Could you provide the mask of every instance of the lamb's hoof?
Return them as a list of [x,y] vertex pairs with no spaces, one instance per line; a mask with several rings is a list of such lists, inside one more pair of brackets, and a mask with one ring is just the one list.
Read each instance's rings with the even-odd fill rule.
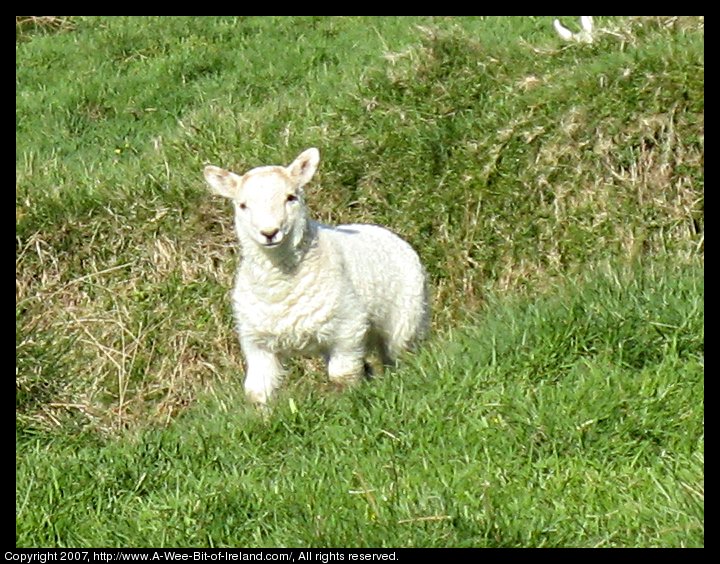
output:
[[331,378],[329,382],[332,389],[338,392],[343,392],[347,390],[357,386],[360,382],[362,380],[362,376],[345,376],[341,377],[335,377]]
[[266,403],[258,403],[254,404],[255,410],[260,416],[264,421],[268,421],[272,414],[272,408]]
[[269,404],[265,401],[259,401],[248,398],[250,404],[257,413],[261,416],[263,420],[268,420],[272,413],[272,409]]

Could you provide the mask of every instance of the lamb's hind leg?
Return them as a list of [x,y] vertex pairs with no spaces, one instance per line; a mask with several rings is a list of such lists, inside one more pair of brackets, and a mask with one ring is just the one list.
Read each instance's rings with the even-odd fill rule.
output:
[[396,335],[391,337],[384,336],[378,339],[377,348],[382,362],[385,367],[396,367],[402,354],[413,348],[413,339],[405,335]]
[[397,363],[397,355],[391,348],[386,337],[378,333],[373,333],[369,340],[370,347],[377,352],[383,367],[394,367]]

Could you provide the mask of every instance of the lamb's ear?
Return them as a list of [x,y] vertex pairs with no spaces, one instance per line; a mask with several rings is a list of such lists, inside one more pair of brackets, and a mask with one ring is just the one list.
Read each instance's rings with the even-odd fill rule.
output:
[[298,186],[302,187],[310,181],[317,169],[320,158],[319,150],[315,148],[310,148],[301,153],[286,169],[291,177],[298,183]]
[[239,184],[237,175],[231,172],[215,166],[209,165],[204,168],[204,176],[213,193],[228,198],[236,198]]

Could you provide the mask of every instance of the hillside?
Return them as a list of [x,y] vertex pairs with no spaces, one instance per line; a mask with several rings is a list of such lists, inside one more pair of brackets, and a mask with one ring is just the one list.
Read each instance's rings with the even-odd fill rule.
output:
[[[18,545],[273,545],[686,546],[703,544],[704,198],[704,17],[597,17],[593,44],[564,43],[552,29],[552,17],[71,17],[16,22],[16,532]],[[201,171],[208,162],[241,172],[257,165],[287,163],[309,145],[321,150],[320,172],[307,190],[312,213],[322,221],[383,223],[413,243],[428,270],[433,288],[433,335],[424,349],[401,369],[339,399],[327,389],[318,363],[298,361],[270,423],[264,423],[241,401],[241,358],[227,298],[238,259],[230,207],[206,191]],[[91,528],[78,526],[88,507],[95,507]],[[577,28],[577,17],[560,17],[568,27]],[[154,528],[169,518],[174,530]]]

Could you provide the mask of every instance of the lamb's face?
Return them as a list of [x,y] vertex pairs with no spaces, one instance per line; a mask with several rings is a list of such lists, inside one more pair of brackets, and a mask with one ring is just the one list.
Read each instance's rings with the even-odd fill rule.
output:
[[304,152],[288,167],[273,166],[259,167],[251,170],[242,176],[213,166],[205,167],[205,177],[214,192],[231,199],[235,208],[235,225],[238,236],[244,243],[251,242],[268,251],[288,245],[297,245],[301,239],[307,221],[302,188],[313,176],[319,161],[318,149],[309,149]]
[[238,235],[244,239],[248,238],[257,244],[269,249],[278,247],[288,240],[288,236],[304,228],[306,221],[302,190],[290,177],[283,167],[262,167],[248,172],[241,179],[237,197],[233,199],[235,210],[235,222]]

